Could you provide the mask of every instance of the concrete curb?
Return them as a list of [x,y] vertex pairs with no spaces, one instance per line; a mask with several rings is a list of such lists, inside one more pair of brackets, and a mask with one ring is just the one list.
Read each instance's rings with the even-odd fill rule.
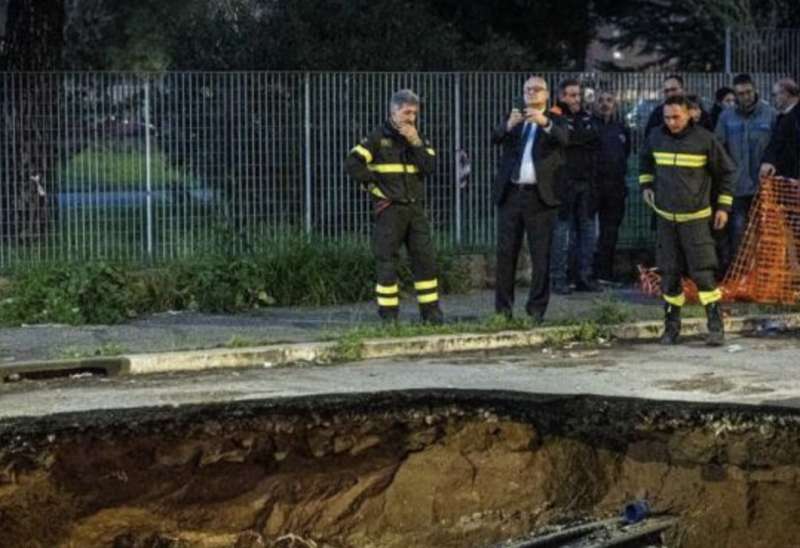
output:
[[[26,377],[51,377],[101,371],[108,375],[128,374],[132,375],[243,367],[271,367],[304,362],[327,363],[341,358],[336,342],[315,342],[254,347],[134,354],[112,357],[13,363],[0,367],[0,382]],[[494,333],[473,333],[365,340],[357,350],[358,358],[365,359],[404,356],[419,356],[471,351],[511,349],[538,346],[570,340],[579,332],[581,326],[555,326],[538,328],[527,331],[506,331]],[[781,330],[800,329],[800,314],[778,314],[725,318],[725,324],[727,333],[753,332],[763,328]],[[607,326],[610,337],[622,340],[653,340],[659,336],[663,325],[661,321],[646,321]],[[682,335],[689,337],[706,333],[704,317],[683,320]]]

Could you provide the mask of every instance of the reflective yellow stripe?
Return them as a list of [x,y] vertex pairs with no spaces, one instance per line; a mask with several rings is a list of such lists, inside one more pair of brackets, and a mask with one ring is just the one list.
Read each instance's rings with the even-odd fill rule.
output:
[[429,155],[434,156],[436,155],[435,150],[432,148],[426,148],[426,151]]
[[428,294],[424,294],[418,295],[417,300],[418,298],[418,303],[423,304],[434,302],[438,301],[438,293],[432,293]]
[[377,294],[386,295],[396,295],[399,291],[399,285],[395,284],[391,286],[385,286],[377,284],[375,290]]
[[423,281],[415,282],[414,286],[417,291],[432,289],[434,289],[438,287],[437,279],[433,279],[431,280],[427,280]]
[[363,157],[368,165],[370,163],[373,161],[373,157],[369,150],[361,145],[356,145],[351,151],[351,153],[356,153]]
[[712,211],[711,206],[702,210],[690,213],[672,213],[658,209],[657,207],[652,207],[658,215],[668,220],[675,222],[685,222],[707,218],[712,215]]
[[372,186],[370,190],[370,193],[380,198],[384,199],[388,198],[386,196],[378,186]]
[[639,182],[640,184],[649,183],[654,181],[654,175],[650,174],[643,174],[639,176]]
[[654,159],[657,165],[682,167],[699,168],[704,167],[707,163],[707,155],[677,153],[653,152]]
[[718,301],[722,299],[722,291],[718,288],[714,290],[706,292],[700,291],[698,292],[698,296],[700,301],[703,306]]
[[369,170],[380,173],[418,173],[418,169],[417,166],[410,164],[377,164],[368,166]]
[[377,300],[378,305],[384,307],[399,307],[399,297],[393,297],[389,298],[385,297],[378,297]]
[[680,307],[684,306],[685,302],[685,296],[682,292],[679,296],[671,296],[664,294],[662,296],[665,301],[671,305]]
[[721,205],[732,205],[733,203],[733,197],[730,195],[721,194],[718,199],[718,203]]

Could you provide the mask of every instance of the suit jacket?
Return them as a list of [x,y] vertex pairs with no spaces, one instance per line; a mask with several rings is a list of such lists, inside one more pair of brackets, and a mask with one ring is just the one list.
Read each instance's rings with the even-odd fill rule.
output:
[[[554,207],[560,205],[560,194],[561,172],[565,159],[565,150],[569,135],[566,125],[560,116],[547,113],[553,123],[549,133],[540,127],[536,130],[532,151],[540,197],[545,204]],[[505,201],[513,177],[519,175],[516,171],[520,164],[520,159],[524,149],[522,138],[524,123],[519,123],[510,131],[506,131],[506,121],[494,128],[491,142],[503,146],[498,171],[494,180],[493,193],[494,202],[499,206]]]
[[800,102],[787,113],[782,113],[777,116],[774,129],[769,143],[764,153],[763,161],[776,166],[776,174],[785,177],[796,178],[800,177]]

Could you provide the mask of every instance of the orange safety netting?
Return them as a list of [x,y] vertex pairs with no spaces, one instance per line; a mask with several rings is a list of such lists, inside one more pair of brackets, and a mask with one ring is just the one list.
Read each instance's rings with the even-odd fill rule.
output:
[[[800,302],[800,194],[800,181],[777,177],[768,177],[761,180],[759,191],[751,207],[748,224],[735,258],[724,278],[721,286],[724,301],[750,301],[762,303],[794,304]],[[660,296],[660,276],[655,268],[645,268],[639,265],[639,275],[642,291],[649,295]],[[697,288],[692,281],[684,278],[683,289],[688,301],[697,302]]]

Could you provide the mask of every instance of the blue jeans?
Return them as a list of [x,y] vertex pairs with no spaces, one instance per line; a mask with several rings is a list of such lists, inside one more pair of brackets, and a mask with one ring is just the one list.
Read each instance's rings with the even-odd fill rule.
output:
[[551,278],[554,284],[567,284],[569,264],[571,242],[574,246],[576,263],[576,273],[578,280],[586,281],[592,277],[592,267],[596,237],[596,225],[593,210],[591,193],[588,189],[574,192],[561,208],[554,229],[551,256]]

